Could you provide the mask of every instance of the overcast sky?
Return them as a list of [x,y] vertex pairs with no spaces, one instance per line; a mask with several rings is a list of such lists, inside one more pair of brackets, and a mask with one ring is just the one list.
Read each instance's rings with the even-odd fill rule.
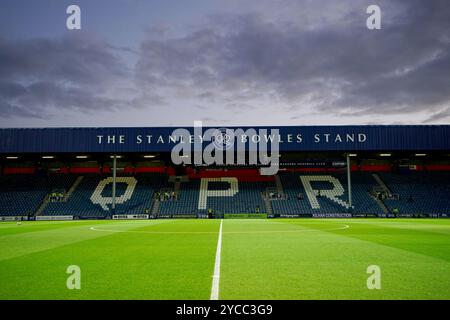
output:
[[[0,127],[151,126],[193,125],[194,120],[203,120],[205,125],[219,126],[244,125],[409,124],[448,124],[450,120],[450,4],[448,0],[216,0],[88,0],[84,1],[40,0],[2,0],[0,6]],[[371,4],[380,5],[382,12],[382,30],[368,30],[366,26],[366,8]],[[81,8],[82,29],[69,31],[66,27],[66,9],[69,4],[78,4]]]

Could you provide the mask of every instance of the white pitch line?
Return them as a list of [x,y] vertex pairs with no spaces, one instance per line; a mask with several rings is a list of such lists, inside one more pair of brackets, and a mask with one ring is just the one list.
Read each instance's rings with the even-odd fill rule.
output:
[[[333,228],[327,229],[305,229],[283,230],[271,230],[249,231],[230,231],[222,232],[222,234],[269,234],[284,233],[282,234],[291,233],[316,232],[327,231],[332,231],[349,229],[351,226],[344,224],[340,227]],[[130,233],[153,234],[186,234],[190,235],[195,234],[214,234],[217,232],[207,231],[156,231],[134,230],[122,230],[104,229],[100,229],[96,227],[90,227],[89,229],[93,231],[105,232],[114,233]],[[155,223],[151,225],[156,225]]]
[[219,298],[219,293],[220,271],[220,261],[221,257],[222,235],[222,229],[223,219],[221,219],[219,234],[216,253],[214,270],[212,286],[210,300],[218,300]]

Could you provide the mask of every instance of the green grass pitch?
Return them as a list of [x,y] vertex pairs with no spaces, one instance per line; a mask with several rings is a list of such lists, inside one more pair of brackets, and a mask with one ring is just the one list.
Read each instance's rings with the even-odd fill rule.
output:
[[[400,219],[329,219],[325,220],[307,219],[230,220],[224,219],[223,224],[220,269],[219,299],[450,299],[450,220]],[[210,299],[220,220],[148,220],[144,221],[90,221],[46,222],[0,223],[0,299]],[[81,290],[69,290],[66,285],[67,277],[66,268],[71,265],[78,265],[81,271]],[[366,283],[369,275],[366,268],[371,265],[378,265],[381,271],[381,289],[369,290]]]

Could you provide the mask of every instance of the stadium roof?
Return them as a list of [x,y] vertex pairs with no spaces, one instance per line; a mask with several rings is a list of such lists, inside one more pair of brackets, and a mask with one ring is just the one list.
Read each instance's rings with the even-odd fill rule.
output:
[[[445,151],[450,150],[450,125],[416,125],[406,126],[394,125],[390,126],[376,125],[372,126],[293,126],[271,127],[235,127],[221,128],[221,132],[235,132],[239,129],[251,139],[264,142],[279,141],[280,151],[343,151],[347,152],[358,151]],[[0,153],[43,153],[47,152],[60,153],[86,152],[105,153],[118,152],[122,153],[135,152],[170,152],[177,143],[174,139],[176,127],[118,127],[114,128],[21,128],[0,129]],[[184,127],[192,136],[192,141],[198,134],[194,134],[194,127]],[[206,127],[201,129],[200,135],[204,134],[206,130],[215,128]],[[204,146],[211,143],[205,138]]]

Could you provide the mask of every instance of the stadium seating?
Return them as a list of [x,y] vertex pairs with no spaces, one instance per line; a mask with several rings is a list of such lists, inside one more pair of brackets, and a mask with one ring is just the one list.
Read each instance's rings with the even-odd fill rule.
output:
[[395,174],[393,173],[379,173],[380,176],[393,194],[399,196],[398,201],[396,198],[390,199],[385,199],[384,202],[391,211],[396,207],[400,213],[418,214],[416,213],[441,214],[450,214],[450,172],[410,172],[408,173]]
[[15,174],[0,177],[0,215],[19,216],[25,216],[29,214],[34,214],[44,199],[47,194],[56,189],[68,189],[75,179],[72,175],[56,174],[43,175]]
[[[332,173],[328,174],[306,173],[296,173],[289,172],[279,174],[281,180],[284,188],[286,199],[276,200],[272,201],[273,212],[277,214],[286,215],[293,215],[317,213],[344,213],[349,212],[347,183],[347,179],[345,173]],[[358,172],[354,172],[352,175],[353,212],[368,213],[376,214],[380,212],[380,208],[377,203],[370,194],[370,190],[377,184],[368,173]],[[300,193],[302,198],[297,198]]]
[[260,182],[238,181],[237,178],[229,177],[223,178],[207,178],[197,179],[182,183],[181,190],[177,200],[163,201],[160,206],[160,213],[164,215],[170,214],[174,215],[179,214],[194,214],[205,213],[211,208],[215,213],[255,213],[259,207],[259,213],[267,213],[262,196],[267,187],[273,187],[273,182]]
[[[91,175],[85,175],[76,189],[66,202],[53,202],[49,203],[42,214],[45,215],[70,215],[86,217],[104,217],[113,214],[112,207],[112,178],[107,176]],[[146,209],[150,210],[152,206],[154,192],[167,184],[167,178],[164,174],[143,174],[136,176],[117,176],[116,201],[116,207],[115,214],[144,214]]]
[[[450,172],[418,172],[400,173],[380,172],[377,174],[395,197],[377,200],[370,193],[381,184],[375,179],[370,172],[356,171],[352,172],[352,184],[353,206],[351,211],[348,204],[347,178],[345,171],[321,172],[279,172],[279,180],[264,180],[259,177],[233,177],[229,171],[227,176],[221,176],[216,172],[211,177],[197,176],[177,182],[164,173],[153,171],[133,174],[120,174],[117,178],[117,193],[115,214],[138,214],[151,213],[166,216],[206,214],[211,209],[216,213],[272,213],[283,216],[296,215],[310,215],[316,213],[348,213],[381,214],[384,208],[391,212],[396,209],[401,213],[418,213],[435,214],[450,213]],[[0,177],[0,216],[24,216],[38,213],[45,216],[70,215],[86,218],[104,218],[112,215],[112,179],[110,175],[102,175],[94,173],[74,174],[41,174],[38,169],[34,174],[10,174]],[[177,195],[175,199],[165,199],[155,201],[154,193],[163,191],[176,191]],[[262,195],[269,191],[282,187],[284,196],[269,200]],[[48,195],[56,190],[64,190],[64,197],[54,202],[46,200]]]

